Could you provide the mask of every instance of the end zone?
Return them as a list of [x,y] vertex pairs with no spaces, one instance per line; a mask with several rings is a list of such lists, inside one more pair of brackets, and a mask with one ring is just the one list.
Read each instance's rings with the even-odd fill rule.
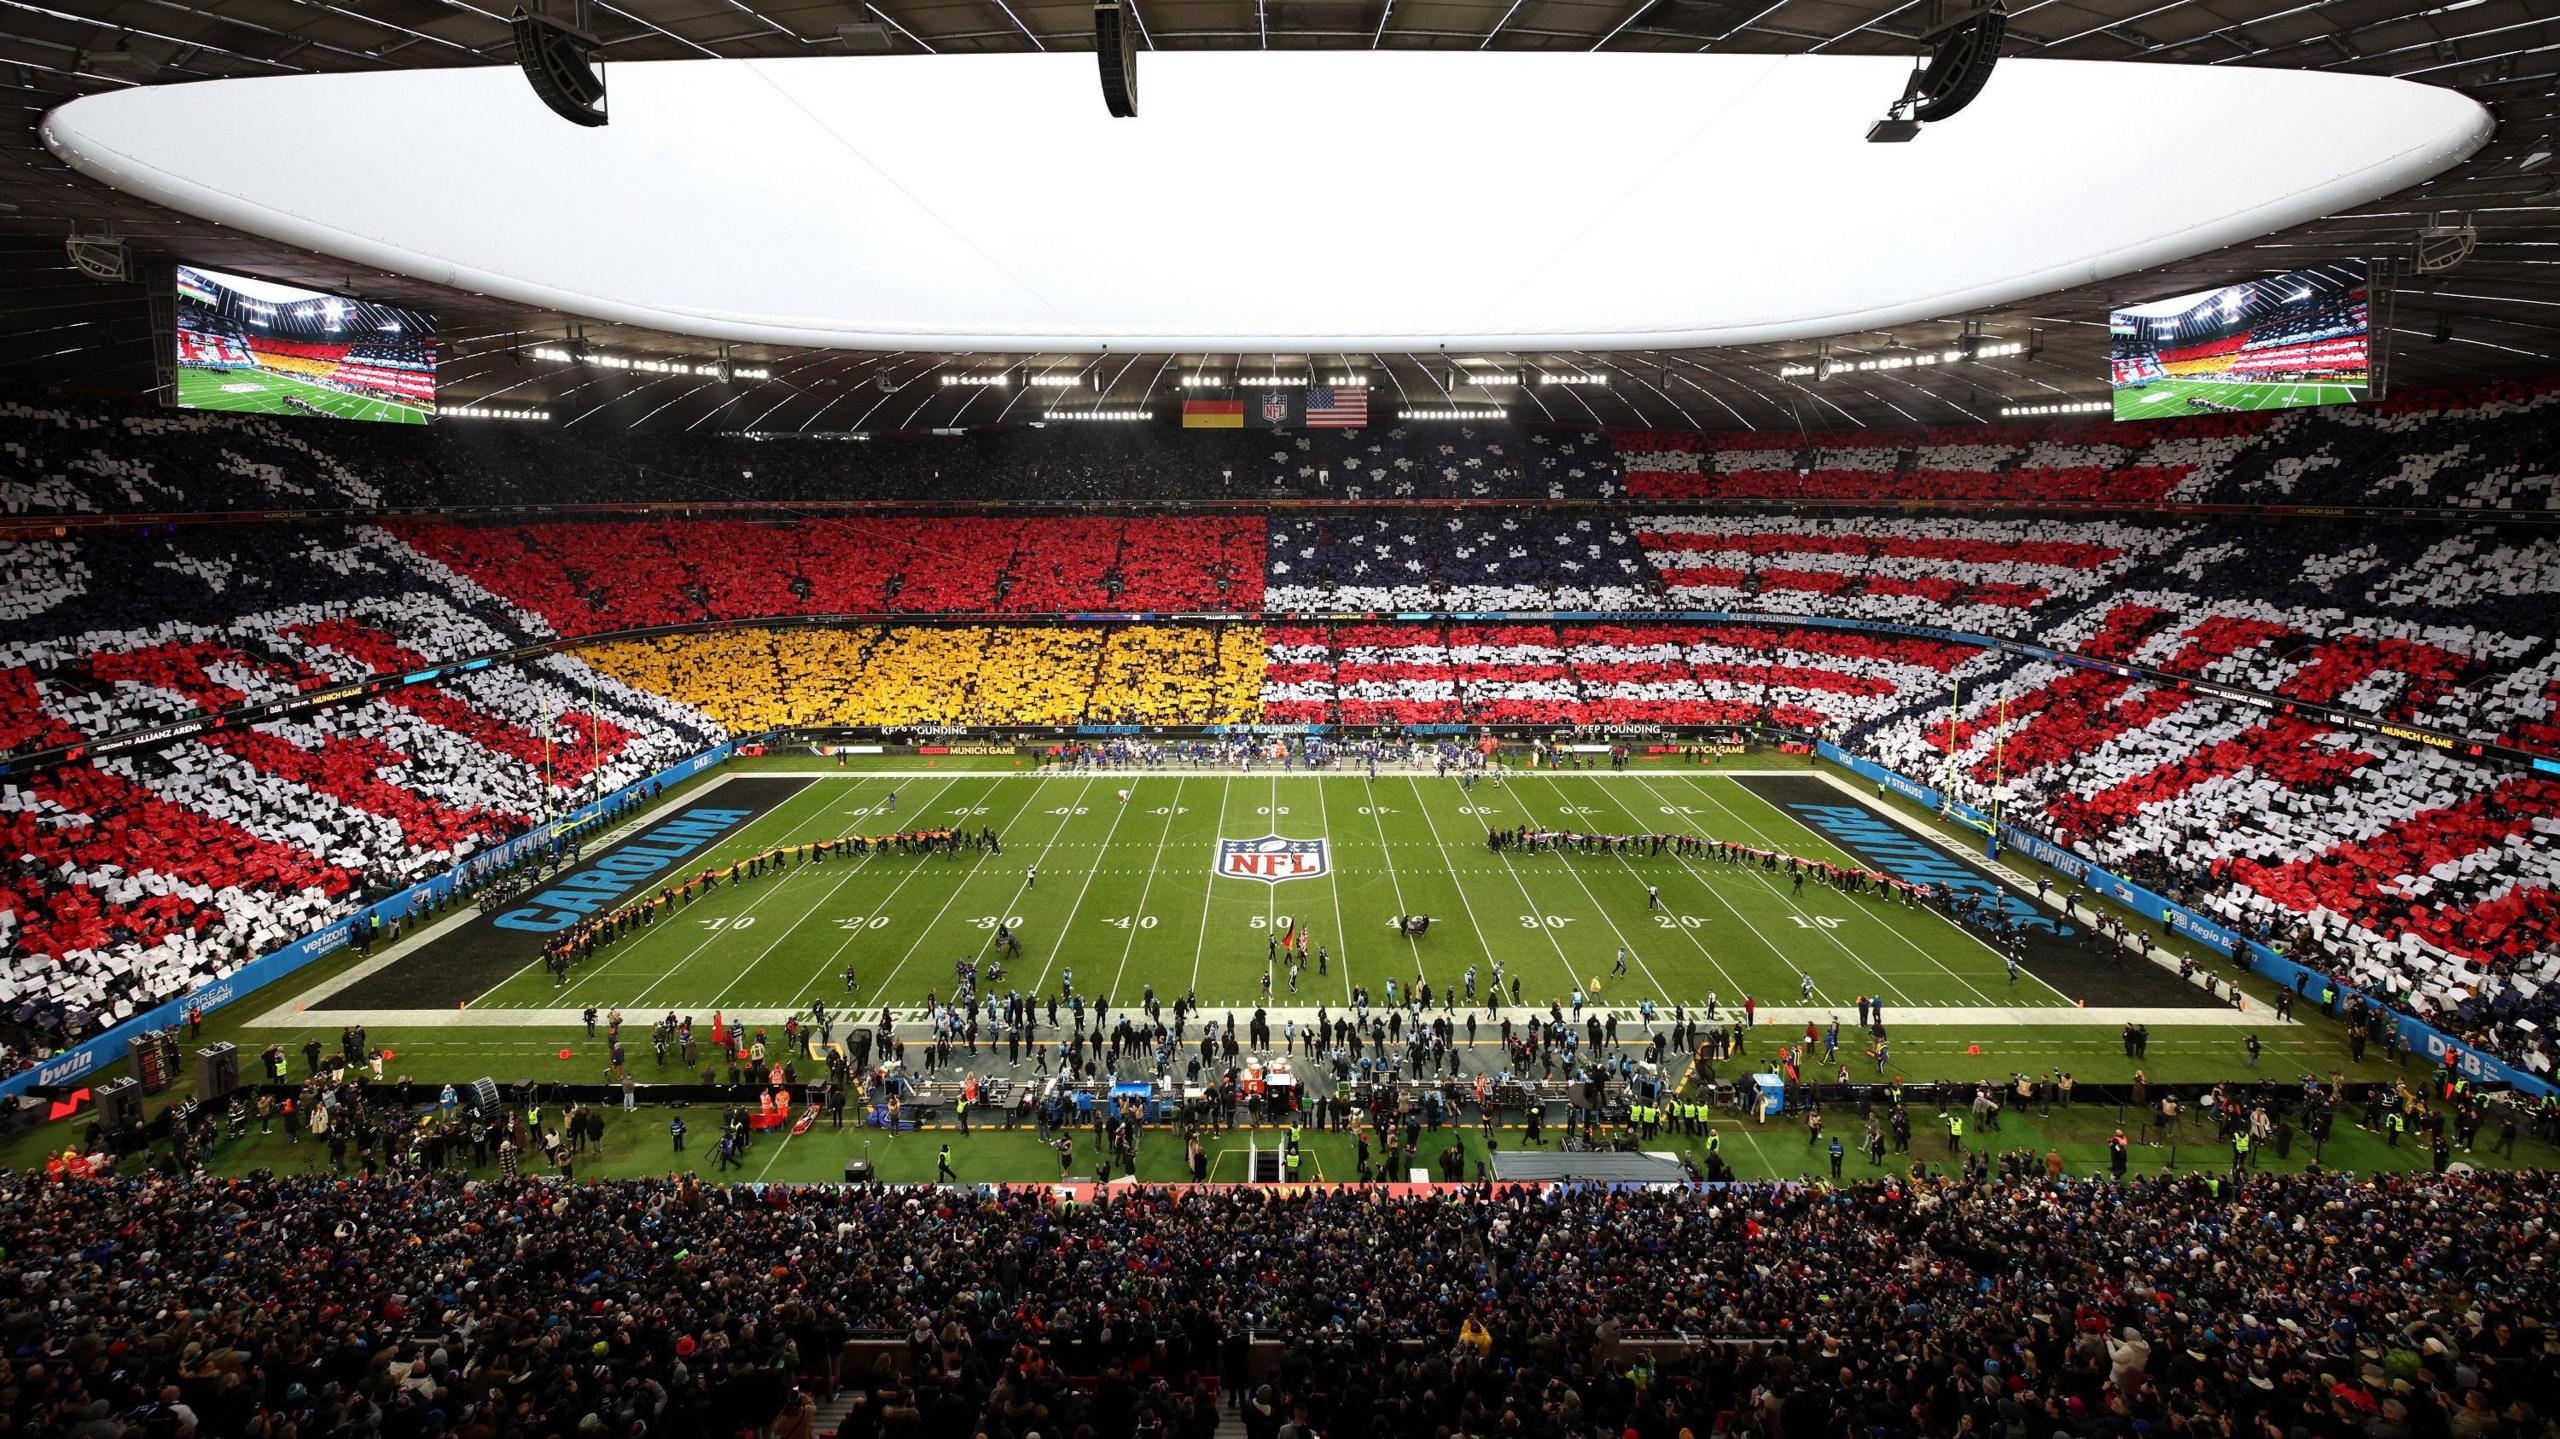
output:
[[290,1000],[275,1013],[400,1010],[455,1011],[539,960],[550,935],[645,890],[649,885],[777,808],[811,783],[806,778],[733,775],[623,827],[621,838],[530,887],[514,901],[487,914],[469,913],[444,921],[396,949],[386,962],[356,965]]
[[2157,964],[2112,958],[2088,944],[2081,925],[2062,916],[2058,903],[2042,900],[2024,874],[1988,863],[1874,805],[1854,788],[1829,775],[1737,775],[1734,781],[1861,862],[1906,880],[1992,895],[2023,928],[2022,968],[2063,995],[2092,1008],[2128,1009],[2225,1010],[2231,1008]]

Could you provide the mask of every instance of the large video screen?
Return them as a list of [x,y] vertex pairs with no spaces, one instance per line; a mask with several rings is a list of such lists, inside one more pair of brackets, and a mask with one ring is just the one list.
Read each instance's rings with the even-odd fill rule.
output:
[[174,402],[186,408],[423,424],[435,416],[435,320],[425,312],[361,301],[263,280],[180,265],[176,273]]
[[2369,287],[2366,261],[2346,260],[2111,312],[2110,353],[2114,417],[2123,421],[2360,402],[2370,393]]

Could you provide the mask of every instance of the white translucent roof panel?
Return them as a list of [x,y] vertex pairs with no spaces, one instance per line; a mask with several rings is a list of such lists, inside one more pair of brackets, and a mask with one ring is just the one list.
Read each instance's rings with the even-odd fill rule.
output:
[[1391,350],[1688,347],[1800,338],[1949,315],[2180,258],[2375,199],[2451,166],[2487,139],[2487,112],[2456,92],[2383,78],[2233,67],[2005,60],[1972,108],[1901,146],[1863,141],[1909,67],[1896,58],[1177,51],[1142,56],[1142,118],[1107,117],[1088,54],[678,62],[609,66],[611,125],[581,129],[546,112],[514,69],[450,69],[258,79],[140,88],[75,100],[46,119],[47,143],[84,173],[175,208],[355,262],[584,315],[722,339],[877,349]]

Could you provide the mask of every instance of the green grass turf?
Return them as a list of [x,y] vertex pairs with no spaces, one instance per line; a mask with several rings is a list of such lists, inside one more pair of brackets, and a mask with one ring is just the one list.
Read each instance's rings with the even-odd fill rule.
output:
[[287,400],[298,399],[336,418],[424,425],[432,419],[432,410],[393,401],[361,397],[269,370],[215,370],[181,366],[176,373],[179,405],[190,408],[294,416],[309,414]]
[[[1559,999],[1596,967],[1608,1002],[1667,994],[1696,1002],[1712,987],[1729,1006],[1748,988],[1773,1005],[1794,1005],[1799,967],[1847,1011],[1860,991],[1895,1001],[1893,1069],[1915,1079],[1971,1079],[2015,1069],[2068,1069],[2091,1083],[2131,1078],[2111,1026],[1931,1025],[1928,1012],[1958,1005],[2064,1003],[2033,978],[2012,987],[1991,952],[1941,920],[1810,886],[1801,898],[1714,862],[1556,855],[1496,857],[1482,849],[1479,825],[1581,804],[1595,829],[1664,809],[1697,832],[1823,854],[1829,848],[1758,797],[1694,762],[1665,763],[1630,776],[1535,775],[1466,795],[1440,781],[1284,778],[1028,778],[1003,757],[947,757],[944,772],[898,777],[902,818],[991,821],[1006,835],[1004,856],[876,857],[864,868],[825,866],[747,882],[591,959],[558,991],[538,968],[500,984],[473,1008],[569,1009],[622,1004],[638,1027],[670,1005],[705,1022],[718,1005],[783,1008],[823,995],[841,1011],[846,960],[862,972],[861,1003],[917,1004],[928,989],[948,994],[953,957],[983,948],[988,917],[1022,918],[1025,950],[1008,985],[1074,966],[1079,989],[1134,1003],[1143,984],[1195,983],[1213,1006],[1252,1002],[1275,919],[1302,918],[1332,953],[1331,973],[1302,976],[1299,1005],[1340,1004],[1352,983],[1408,985],[1416,958],[1437,985],[1499,953],[1522,975],[1524,1001]],[[398,1055],[392,1071],[423,1077],[592,1078],[593,1048],[575,1028],[374,1024],[369,1038]],[[709,851],[718,864],[764,845],[889,826],[866,813],[890,783],[858,760]],[[1336,839],[1330,876],[1272,886],[1209,877],[1210,839],[1266,833],[1275,785],[1285,833]],[[344,1017],[315,1009],[302,1027],[245,1024],[357,961],[345,955],[216,1014],[206,1032],[254,1052],[270,1042],[335,1044]],[[2242,1074],[2241,1030],[2156,1023],[2146,1072],[2161,1082],[2199,1083]],[[2379,1056],[2350,1064],[2338,1027],[2305,1012],[2303,1024],[2264,1031],[2263,1073],[2387,1077]],[[1418,944],[1388,932],[1385,918],[1411,908],[1440,916]],[[735,760],[726,773],[808,770],[808,759]],[[1605,976],[1622,933],[1636,960],[1629,981]],[[1643,912],[1643,874],[1661,887],[1668,916]],[[667,801],[701,799],[710,780],[695,780]],[[1927,813],[1893,804],[1895,816],[1926,828]],[[1032,861],[1043,877],[1028,893],[1019,881]],[[2252,980],[2253,1003],[2268,1003],[2273,991]]]
[[[976,1123],[964,1138],[951,1125],[891,1135],[850,1122],[840,1131],[821,1123],[803,1136],[759,1135],[740,1169],[717,1171],[709,1143],[718,1136],[718,1109],[645,1106],[629,1114],[608,1105],[606,1139],[573,1165],[578,1178],[659,1176],[680,1172],[747,1181],[816,1182],[841,1180],[846,1160],[869,1159],[883,1183],[932,1182],[939,1148],[948,1143],[961,1182],[1037,1182],[1060,1177],[1059,1156],[1033,1129]],[[2139,1177],[2166,1171],[2228,1173],[2231,1155],[2203,1118],[2183,1120],[2174,1146],[2109,1105],[2083,1104],[2070,1108],[2007,1110],[1997,1133],[1968,1126],[1967,1146],[1995,1155],[2023,1150],[2041,1167],[2047,1152],[2059,1153],[2069,1175],[2104,1175],[2108,1137],[2120,1122],[2131,1143],[2129,1172]],[[1912,1149],[1872,1166],[1863,1153],[1863,1123],[1852,1105],[1829,1108],[1823,1145],[1808,1144],[1803,1117],[1794,1112],[1761,1124],[1722,1114],[1714,1121],[1722,1158],[1744,1179],[1828,1179],[1827,1139],[1836,1133],[1847,1147],[1842,1177],[1849,1182],[1909,1171],[1916,1160],[1943,1174],[1951,1168],[1943,1127],[1927,1103],[1912,1109]],[[2419,1170],[2429,1166],[2427,1150],[2412,1137],[2396,1148],[2356,1127],[2352,1105],[2316,1158],[2326,1168],[2365,1174]],[[317,1171],[329,1165],[324,1145],[257,1133],[253,1122],[242,1137],[218,1140],[212,1167],[218,1173]],[[1527,1147],[1518,1125],[1498,1125],[1489,1137],[1471,1124],[1423,1131],[1409,1164],[1432,1166],[1449,1143],[1461,1146],[1470,1179],[1491,1143],[1507,1151]],[[1208,1135],[1212,1182],[1242,1182],[1251,1145],[1273,1148],[1282,1131],[1267,1125]],[[1309,1179],[1338,1183],[1354,1179],[1358,1162],[1351,1132],[1308,1132]],[[1187,1182],[1181,1138],[1167,1125],[1142,1136],[1137,1177],[1151,1182]],[[2455,1150],[2454,1160],[2484,1168],[2547,1167],[2560,1159],[2549,1146],[2524,1138],[2513,1157],[2494,1154],[2495,1127],[2484,1131],[2473,1154]],[[2262,1146],[2256,1168],[2271,1172],[2300,1172],[2315,1161],[2305,1134],[2286,1158]],[[1642,1148],[1688,1156],[1704,1170],[1705,1139],[1661,1133]],[[1089,1127],[1075,1131],[1074,1178],[1094,1177],[1100,1152]],[[667,1126],[680,1113],[690,1130],[686,1152],[674,1152]],[[1561,1144],[1561,1126],[1551,1124],[1539,1148],[1553,1150]],[[555,1172],[535,1157],[524,1172],[544,1176]],[[494,1177],[494,1162],[478,1172]]]
[[2209,413],[2206,409],[2188,405],[2190,399],[2202,400],[2216,407],[2239,410],[2262,410],[2362,402],[2369,392],[2368,386],[2327,383],[2282,383],[2266,384],[2166,379],[2138,387],[2117,389],[2114,394],[2114,419],[2121,420],[2155,419]]
[[[2064,1002],[2029,979],[2012,995],[1997,959],[1942,921],[1809,886],[1802,900],[1714,862],[1555,855],[1498,857],[1482,849],[1482,827],[1528,816],[1608,830],[1662,824],[1821,856],[1826,845],[1720,771],[1803,768],[1798,760],[1650,761],[1629,776],[1542,773],[1466,794],[1427,778],[1033,776],[1008,756],[855,759],[714,849],[720,860],[765,845],[890,826],[867,810],[897,776],[901,824],[967,819],[997,824],[1008,847],[1003,857],[880,858],[750,882],[591,962],[558,994],[538,971],[503,983],[483,1003],[571,1009],[588,998],[630,1007],[637,1030],[668,1004],[707,1020],[714,1001],[780,1007],[820,994],[842,1008],[839,949],[860,956],[867,1004],[948,990],[951,958],[986,941],[976,921],[999,912],[1025,920],[1024,981],[1072,963],[1080,989],[1134,1003],[1141,982],[1197,981],[1212,1004],[1250,1002],[1275,917],[1303,917],[1334,956],[1330,975],[1303,977],[1299,1004],[1340,1003],[1350,983],[1408,982],[1416,956],[1437,985],[1500,953],[1524,975],[1523,998],[1542,1002],[1597,968],[1612,1003],[1651,992],[1735,1000],[1746,985],[1770,1004],[1794,1005],[1798,965],[1845,1005],[1861,990],[1893,997],[1893,1070],[1915,1081],[1998,1079],[2016,1071],[2068,1070],[2084,1084],[2124,1083],[2139,1066],[2154,1083],[2197,1085],[2238,1078],[2386,1080],[2403,1074],[2379,1053],[2351,1062],[2341,1027],[2303,1007],[2295,1025],[2261,1030],[2266,1052],[2255,1072],[2244,1067],[2241,1029],[2156,1022],[2146,1058],[2125,1058],[2113,1026],[1932,1022],[1929,1010],[1955,1004]],[[604,1055],[575,1024],[524,1028],[468,1024],[371,1028],[393,1078],[598,1081]],[[212,1016],[200,1041],[232,1039],[248,1057],[277,1041],[299,1062],[306,1037],[333,1048],[343,1019],[318,1010],[290,1027],[249,1023],[361,960],[337,955]],[[1210,840],[1275,830],[1335,840],[1330,876],[1273,886],[1210,878]],[[777,1179],[837,1177],[861,1141],[808,1135],[783,1152],[766,1140],[749,1164]],[[665,1112],[617,1125],[602,1174],[665,1171]],[[978,1135],[962,1148],[966,1178],[1052,1178],[1055,1159]],[[660,810],[707,800],[725,775],[830,769],[803,757],[744,758],[669,791]],[[873,1136],[884,1178],[929,1178],[931,1148]],[[305,1162],[279,1140],[225,1147],[224,1168]],[[2075,1167],[2102,1161],[2104,1129],[2050,1135]],[[59,1125],[0,1145],[0,1163],[25,1164],[61,1142]],[[1388,932],[1385,917],[1412,908],[1440,916],[1418,945]],[[1743,1173],[1793,1177],[1773,1146],[1762,1171],[1737,1132],[1725,1152]],[[1629,983],[1604,978],[1620,932],[1642,964]],[[1671,927],[1644,912],[1641,875],[1652,873],[1671,912]],[[1915,807],[1884,801],[1898,820],[1966,838]],[[2331,1164],[2377,1165],[2342,1128]],[[675,1077],[636,1043],[634,1063],[642,1082]],[[1024,893],[1021,867],[1036,858],[1042,879]],[[1786,1161],[1801,1162],[1801,1133],[1786,1132]],[[1162,1144],[1163,1175],[1175,1178],[1179,1152]],[[2034,878],[2039,868],[2011,854],[2002,862]],[[1872,1077],[1860,1057],[1843,1052],[1855,1078]],[[745,929],[702,921],[753,915]],[[697,1146],[712,1116],[694,1110]],[[2273,991],[2250,979],[2253,1006]],[[154,1109],[188,1093],[183,1079]],[[433,940],[410,962],[434,963]]]
[[[1077,990],[1122,1002],[1195,990],[1213,1008],[1255,1002],[1273,936],[1300,926],[1331,951],[1327,974],[1275,979],[1275,1003],[1342,1005],[1359,984],[1383,1002],[1386,983],[1457,985],[1473,964],[1481,992],[1498,957],[1531,1003],[1566,1002],[1578,984],[1610,1001],[1798,1003],[1800,973],[1813,975],[1818,1002],[1852,1009],[1856,995],[1880,995],[1904,1018],[1947,1006],[2064,1006],[2067,997],[2031,977],[2012,984],[1991,948],[1931,913],[1778,878],[1706,859],[1489,853],[1485,829],[1524,823],[1630,833],[1671,827],[1846,863],[1849,855],[1726,776],[1532,774],[1472,789],[1432,778],[1111,775],[820,779],[723,842],[708,861],[850,832],[993,823],[1005,840],[1003,855],[899,856],[799,868],[729,886],[583,962],[563,989],[533,968],[473,1001],[473,1010],[597,1005],[641,1013],[800,1008],[817,997],[841,1004],[846,963],[860,970],[859,1003],[911,1007],[951,993],[955,958],[983,954],[999,921],[1023,939],[1006,985],[1050,993],[1071,969]],[[1273,834],[1330,841],[1330,873],[1275,885],[1212,875],[1215,841]],[[1391,933],[1393,915],[1430,913],[1434,928],[1418,942]],[[1630,952],[1628,977],[1609,975],[1619,946]],[[1665,913],[1647,913],[1646,885],[1659,886]],[[900,809],[880,809],[894,783]]]

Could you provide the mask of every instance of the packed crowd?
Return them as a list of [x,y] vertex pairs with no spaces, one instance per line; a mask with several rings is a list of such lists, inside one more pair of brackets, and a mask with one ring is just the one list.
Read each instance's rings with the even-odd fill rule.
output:
[[[523,475],[544,476],[543,503],[677,502],[704,505],[934,499],[1094,505],[1134,501],[1611,499],[1890,500],[2331,504],[2545,510],[2560,506],[2549,455],[2560,390],[2548,381],[2405,393],[2376,405],[2114,424],[2072,423],[1825,432],[1591,430],[1419,422],[1297,434],[1105,426],[1010,427],[853,443],[836,434],[764,437],[458,423],[426,427],[311,426],[259,417],[164,410],[42,395],[0,402],[0,514],[65,514],[523,505]],[[1002,427],[1012,414],[991,412],[968,420]]]
[[[654,625],[850,613],[1260,612],[1633,612],[1624,620],[892,625],[628,639],[271,722],[92,758],[0,787],[7,903],[0,905],[0,1013],[39,1033],[104,1023],[319,925],[364,889],[419,875],[520,828],[561,801],[632,779],[725,735],[816,725],[1226,723],[1771,725],[1830,736],[1915,776],[1942,775],[2102,863],[2142,868],[2214,912],[2542,1066],[2560,1009],[2560,843],[2546,781],[2493,777],[2443,754],[2074,666],[1828,621],[1974,631],[2538,750],[2560,753],[2560,543],[2523,528],[2290,521],[1740,516],[1509,507],[1168,517],[656,519],[210,527],[0,542],[0,749],[45,750],[568,636]],[[1118,467],[1166,495],[1407,500],[1618,496],[1682,494],[1681,473],[1735,495],[1780,474],[1810,494],[2061,493],[2162,499],[2547,507],[2554,489],[2540,459],[2560,388],[2512,388],[2362,409],[2147,425],[1792,438],[1628,436],[1494,426],[1392,427],[1304,436],[989,435],[929,444],[429,433],[28,401],[0,407],[0,492],[14,509],[351,508],[491,494],[510,465],[619,498],[736,473],[717,499],[801,493],[847,465],[950,499],[994,473],[1077,496]],[[1767,616],[1756,623],[1644,622],[1667,610]]]
[[590,677],[570,660],[505,667],[256,727],[219,730],[161,747],[69,763],[0,785],[0,1016],[58,1045],[189,991],[347,914],[377,890],[426,878],[558,811],[635,782],[710,744],[713,730],[659,699]]
[[1051,613],[1067,611],[1257,610],[1263,607],[1264,525],[1259,518],[1042,519],[884,519],[628,521],[482,526],[424,523],[399,526],[398,533],[422,553],[521,605],[564,636],[721,619],[896,613]]
[[2396,742],[2095,670],[1989,653],[1961,665],[1958,707],[1924,705],[1849,730],[1843,742],[1904,773],[1947,785],[1959,799],[1987,808],[1997,795],[2005,818],[2171,896],[2324,972],[2389,997],[2394,1005],[2464,1032],[2473,1043],[2546,1074],[2560,1058],[2548,1039],[2560,993],[2560,785],[2521,771],[2486,771],[2431,747]]
[[2141,504],[2149,502],[2546,510],[2560,508],[2560,485],[2550,457],[2553,426],[2560,421],[2560,383],[2493,384],[2470,391],[2406,391],[2385,403],[2118,424],[2106,422],[1799,434],[1614,431],[1611,436],[1630,496],[1637,499],[1914,500]]
[[10,1354],[0,1416],[31,1439],[118,1432],[259,1439],[335,1434],[808,1435],[819,1393],[847,1392],[841,1435],[1209,1435],[1229,1405],[1256,1439],[1450,1432],[1546,1439],[1714,1434],[2464,1436],[2543,1434],[2556,1407],[2552,1192],[2543,1174],[2452,1173],[2366,1180],[2319,1174],[2104,1182],[1885,1180],[1839,1188],[1476,1189],[1407,1198],[1360,1190],[1125,1190],[1074,1203],[1044,1191],[461,1180],[454,1176],[0,1183]]
[[666,695],[739,734],[825,726],[1161,724],[1227,723],[1251,719],[1265,664],[1260,626],[1131,626],[867,627],[852,629],[749,629],[611,643],[580,651],[586,663],[641,690]]
[[[188,717],[211,703],[261,701],[549,639],[657,626],[848,614],[1297,612],[1707,614],[1923,627],[2022,640],[2531,748],[2560,752],[2560,655],[2546,617],[2560,590],[2560,539],[2481,526],[2433,529],[2339,524],[1635,515],[1611,517],[1520,511],[1223,518],[606,522],[324,530],[224,527],[0,544],[9,635],[0,641],[0,746],[23,748],[62,727],[93,738]],[[1513,667],[1462,660],[1487,693],[1345,694],[1348,701],[1442,701],[1445,719],[1534,719],[1560,705],[1626,719],[1613,705],[1729,701],[1731,693],[1565,684],[1531,642]],[[1095,710],[1144,718],[1181,713],[1210,667],[1176,654],[1164,684],[1148,683],[1144,665],[1113,666]],[[1314,655],[1274,656],[1265,695],[1293,720],[1322,717],[1331,695],[1304,688]],[[1079,716],[1084,699],[1034,683],[1015,706],[1029,724]],[[912,644],[955,651],[919,660],[929,674],[961,674],[985,631],[936,642],[898,629]],[[1012,627],[993,632],[1074,666],[1091,637],[1033,641]],[[1204,718],[1234,718],[1224,654]],[[1870,717],[1815,702],[1802,707],[1837,723]],[[777,701],[818,715],[843,706],[816,697]],[[948,693],[937,681],[916,693],[928,705]],[[1011,696],[975,708],[992,723]]]
[[1863,719],[1882,718],[1944,692],[1950,670],[1977,653],[1968,646],[1914,638],[1748,625],[1408,624],[1274,625],[1267,627],[1260,705],[1265,721],[1370,724],[1453,723],[1775,725],[1826,732]]
[[1957,519],[1836,520],[1638,515],[1639,535],[1674,608],[1918,625],[2015,639],[2545,750],[2560,742],[2560,664],[2547,616],[2560,598],[2560,539],[2483,527],[2417,529],[2307,522],[2251,525]]

